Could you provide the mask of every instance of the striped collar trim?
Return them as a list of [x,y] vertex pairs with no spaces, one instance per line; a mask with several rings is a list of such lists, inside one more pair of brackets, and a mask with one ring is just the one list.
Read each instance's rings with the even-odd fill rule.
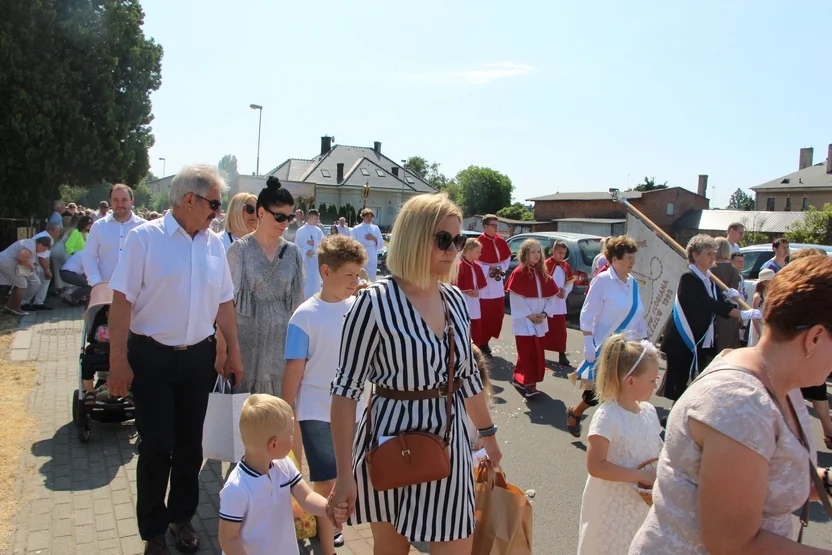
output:
[[[255,470],[245,463],[244,459],[238,463],[239,468],[244,472],[249,475],[255,478],[260,478],[263,474],[262,474]],[[274,465],[274,462],[270,462],[269,466],[270,470]]]

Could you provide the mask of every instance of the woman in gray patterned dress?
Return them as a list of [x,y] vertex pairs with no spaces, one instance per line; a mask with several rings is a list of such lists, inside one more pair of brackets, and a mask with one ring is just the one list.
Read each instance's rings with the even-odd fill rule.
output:
[[243,362],[243,378],[237,389],[242,392],[265,393],[280,396],[285,366],[285,343],[289,319],[302,301],[304,276],[300,248],[282,238],[285,230],[295,217],[293,213],[294,198],[275,178],[269,178],[267,185],[260,193],[257,200],[258,227],[254,232],[235,241],[228,250],[228,261],[234,286],[239,338]]

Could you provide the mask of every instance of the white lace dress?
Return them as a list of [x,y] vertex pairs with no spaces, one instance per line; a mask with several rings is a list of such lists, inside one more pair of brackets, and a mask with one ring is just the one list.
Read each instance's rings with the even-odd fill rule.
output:
[[[630,483],[612,482],[588,476],[582,500],[578,555],[608,555],[627,554],[632,540],[649,512],[649,508]],[[633,468],[648,460],[659,457],[663,444],[660,437],[661,427],[655,408],[647,402],[640,403],[641,412],[637,414],[623,409],[614,401],[606,401],[598,407],[591,421],[588,436],[597,435],[604,437],[610,441],[607,460],[616,465]]]

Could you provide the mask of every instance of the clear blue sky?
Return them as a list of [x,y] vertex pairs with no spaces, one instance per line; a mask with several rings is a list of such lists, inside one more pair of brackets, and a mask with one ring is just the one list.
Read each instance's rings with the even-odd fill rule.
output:
[[151,151],[151,170],[161,175],[160,155],[167,158],[167,174],[190,162],[218,162],[223,154],[236,154],[241,174],[254,172],[257,146],[257,112],[248,108],[251,103],[264,105],[260,168],[262,173],[288,158],[318,155],[321,135],[335,135],[337,143],[367,146],[381,140],[383,152],[396,161],[416,154],[437,162],[448,177],[469,165],[489,166],[510,176],[515,186],[515,200],[562,191],[601,191],[639,181],[645,176],[695,190],[698,173],[709,174],[712,206],[724,207],[731,193],[796,170],[800,147],[814,146],[816,163],[824,160],[832,137],[832,2],[825,0],[700,1],[696,2],[620,0],[511,2],[384,1],[143,0],[146,33],[164,46],[161,89],[152,96],[156,145]]

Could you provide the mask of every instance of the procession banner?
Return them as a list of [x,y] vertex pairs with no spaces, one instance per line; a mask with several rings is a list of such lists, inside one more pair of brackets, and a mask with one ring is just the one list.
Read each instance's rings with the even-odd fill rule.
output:
[[688,262],[674,249],[648,227],[637,217],[628,212],[627,219],[627,235],[638,243],[639,250],[631,274],[638,280],[640,297],[645,308],[645,318],[648,331],[648,340],[655,344],[672,314],[676,290],[681,275],[688,270]]

